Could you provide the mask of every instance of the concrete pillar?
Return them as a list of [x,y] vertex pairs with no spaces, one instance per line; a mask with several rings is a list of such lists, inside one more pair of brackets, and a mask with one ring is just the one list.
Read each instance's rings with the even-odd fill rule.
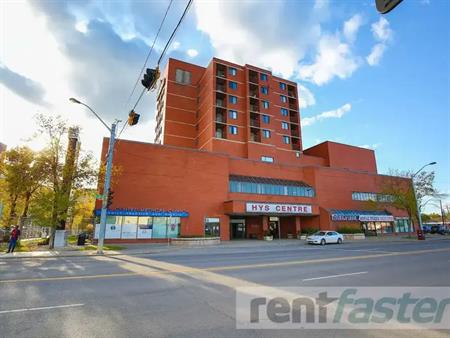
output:
[[300,216],[295,216],[295,225],[296,233],[294,235],[296,236],[300,231],[301,233],[301,220]]
[[221,240],[225,240],[226,241],[230,240],[230,218],[228,215],[224,215],[220,217],[220,236]]

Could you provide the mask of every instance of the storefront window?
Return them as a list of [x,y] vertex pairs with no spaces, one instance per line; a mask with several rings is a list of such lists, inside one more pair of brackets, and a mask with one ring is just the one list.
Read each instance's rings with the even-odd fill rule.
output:
[[403,218],[398,218],[400,219],[396,219],[395,227],[395,231],[399,233],[411,232],[412,230],[409,219]]
[[153,217],[153,231],[152,238],[175,238],[179,236],[180,221],[180,217]]
[[220,219],[218,218],[206,218],[205,221],[205,229],[204,231],[205,237],[219,237],[220,235]]

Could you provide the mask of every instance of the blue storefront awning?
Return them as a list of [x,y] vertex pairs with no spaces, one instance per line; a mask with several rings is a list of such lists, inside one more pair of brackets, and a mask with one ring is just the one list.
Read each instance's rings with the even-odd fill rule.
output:
[[394,221],[394,217],[390,213],[386,211],[368,210],[342,210],[332,209],[330,211],[331,217],[333,221],[351,221],[374,222],[389,222]]

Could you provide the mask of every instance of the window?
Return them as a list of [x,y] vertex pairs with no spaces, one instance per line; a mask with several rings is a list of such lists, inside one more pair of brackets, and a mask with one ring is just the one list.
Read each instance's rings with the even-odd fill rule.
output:
[[268,109],[269,107],[269,102],[267,101],[263,101],[263,108]]
[[230,134],[237,135],[238,133],[238,128],[235,126],[229,126],[229,130]]
[[270,130],[263,130],[263,134],[264,138],[270,138],[271,134]]
[[261,161],[271,163],[275,162],[274,161],[273,157],[266,156],[262,156],[261,159]]
[[270,123],[270,116],[266,115],[262,115],[262,118],[263,122],[267,124]]
[[237,72],[236,68],[230,67],[228,69],[228,73],[232,76],[236,76]]
[[280,95],[281,102],[286,103],[287,101],[287,97],[283,95]]
[[237,111],[231,110],[230,109],[229,114],[230,119],[237,119]]
[[[289,196],[314,197],[315,193],[314,188],[311,187],[300,181],[294,181],[257,177],[245,176],[231,175],[229,179],[229,191],[235,193],[246,193],[266,195],[280,195]],[[261,156],[261,161],[269,163],[273,163],[275,158],[268,156]]]
[[177,83],[184,84],[188,85],[191,84],[191,74],[190,72],[179,69],[176,69],[176,78],[175,80]]
[[207,218],[209,217],[205,218],[205,229],[204,231],[205,237],[219,237],[220,235],[220,219],[218,218]]
[[229,81],[229,88],[230,88],[234,90],[238,89],[237,88],[237,83],[232,81]]
[[286,144],[290,144],[290,140],[289,136],[283,136],[283,142]]
[[268,93],[268,88],[263,86],[262,88],[261,86],[261,93],[267,95]]
[[394,201],[394,197],[392,195],[375,193],[361,192],[353,192],[352,195],[352,200],[361,201],[371,201],[388,202],[392,202]]
[[282,90],[286,90],[286,84],[281,82],[278,84],[280,85],[280,89]]
[[237,97],[233,96],[229,96],[229,103],[233,104],[237,104]]
[[287,130],[288,129],[289,129],[288,123],[286,122],[281,122],[282,128],[283,129]]
[[284,116],[288,116],[288,110],[285,108],[281,108],[281,115]]
[[260,73],[262,74],[260,74],[260,79],[263,81],[267,81],[267,74]]

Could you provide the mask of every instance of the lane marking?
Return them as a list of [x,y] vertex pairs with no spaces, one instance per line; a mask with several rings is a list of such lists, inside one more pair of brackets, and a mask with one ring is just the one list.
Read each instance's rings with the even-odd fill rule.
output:
[[312,278],[304,279],[301,280],[303,281],[307,281],[318,280],[332,278],[347,276],[356,275],[365,274],[369,273],[366,271],[364,272],[360,272],[350,273],[334,275],[325,276]]
[[[446,252],[450,251],[450,248],[443,248],[439,249],[421,250],[398,252],[384,253],[367,255],[338,257],[317,259],[289,261],[285,262],[278,262],[224,266],[220,266],[205,268],[198,268],[186,266],[160,261],[128,256],[128,258],[134,258],[127,264],[136,265],[133,261],[143,260],[146,264],[142,264],[141,270],[136,269],[132,272],[111,274],[87,275],[56,277],[52,277],[20,279],[0,280],[0,284],[5,283],[27,282],[56,281],[87,279],[108,278],[134,276],[153,276],[192,272],[194,270],[199,273],[206,272],[234,270],[263,268],[276,267],[293,266],[311,264],[335,262],[340,262],[356,260],[362,260],[376,258],[431,253]],[[177,266],[173,269],[144,271],[144,269],[154,268],[158,265],[154,262],[165,263],[164,268],[168,266]],[[114,257],[98,256],[97,260],[113,261],[118,259]],[[130,268],[125,264],[121,264],[120,267],[125,268]],[[151,261],[153,265],[147,265]]]
[[84,304],[69,304],[65,305],[49,306],[45,307],[27,308],[22,309],[6,310],[0,311],[0,314],[14,313],[31,311],[48,310],[53,309],[66,308],[70,308],[84,306]]

